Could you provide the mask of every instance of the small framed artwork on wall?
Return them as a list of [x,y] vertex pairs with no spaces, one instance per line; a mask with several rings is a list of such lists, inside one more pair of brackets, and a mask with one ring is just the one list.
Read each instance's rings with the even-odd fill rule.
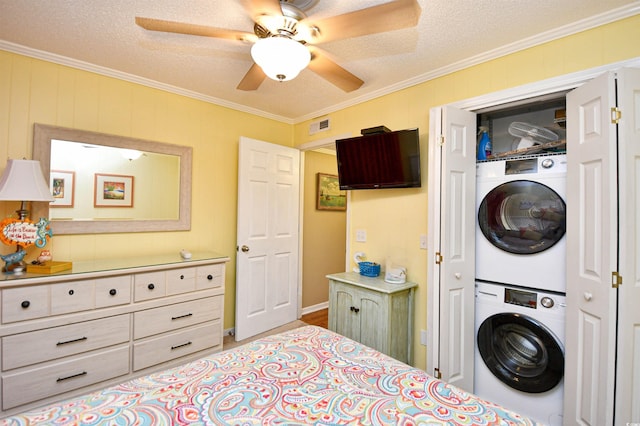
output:
[[75,176],[75,172],[73,171],[51,170],[50,175],[50,189],[55,201],[50,203],[50,207],[74,207]]
[[346,211],[346,191],[340,190],[338,176],[329,174],[319,173],[317,175],[317,203],[316,208],[319,210],[323,210]]
[[107,174],[95,174],[94,207],[133,207],[134,180],[134,176]]

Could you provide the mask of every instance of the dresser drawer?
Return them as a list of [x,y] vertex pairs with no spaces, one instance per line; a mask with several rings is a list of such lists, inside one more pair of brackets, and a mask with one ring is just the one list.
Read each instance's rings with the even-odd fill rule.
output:
[[130,275],[123,275],[123,276],[100,278],[95,280],[95,302],[96,308],[100,308],[119,305],[127,304],[131,302],[131,283],[132,279]]
[[44,367],[30,369],[22,372],[2,375],[2,408],[6,410],[17,406],[62,393],[120,376],[125,375],[129,372],[129,346],[121,347],[84,356],[77,357]]
[[134,343],[133,358],[133,369],[136,371],[184,356],[209,348],[222,344],[222,336],[220,320],[212,322],[149,339]]
[[190,292],[194,291],[196,287],[196,268],[192,267],[193,268],[185,268],[170,270],[166,271],[167,287],[167,295],[172,295]]
[[215,288],[220,288],[224,285],[225,265],[223,264],[215,264],[211,265],[201,266],[197,268],[196,275],[196,290]]
[[221,318],[223,300],[222,296],[215,296],[161,307],[137,312],[134,313],[134,339],[138,339],[153,335]]
[[73,281],[62,283],[51,284],[51,314],[56,315],[93,309],[95,302],[95,280],[83,280],[79,281]]
[[49,307],[50,293],[50,285],[41,285],[39,286],[34,286],[4,289],[2,291],[2,322],[7,323],[26,320],[48,316],[50,313]]
[[139,274],[135,274],[133,278],[134,280],[134,299],[136,302],[146,300],[162,297],[166,295],[166,275],[164,271],[152,272]]
[[130,314],[123,314],[118,316],[25,333],[2,338],[2,370],[8,370],[37,363],[56,359],[130,341]]

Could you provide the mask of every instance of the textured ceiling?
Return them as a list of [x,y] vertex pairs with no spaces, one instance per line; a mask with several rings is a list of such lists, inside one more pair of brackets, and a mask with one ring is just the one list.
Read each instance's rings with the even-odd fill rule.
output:
[[[437,70],[532,38],[542,33],[553,39],[554,31],[560,35],[621,17],[640,13],[640,0],[419,0],[422,11],[417,27],[326,43],[318,46],[334,61],[365,81],[360,89],[347,94],[309,70],[305,70],[294,80],[282,83],[266,79],[257,91],[245,92],[235,88],[251,66],[250,45],[238,41],[145,31],[134,23],[134,17],[139,16],[184,22],[252,32],[253,24],[240,0],[108,0],[0,0],[0,47],[8,50],[33,49],[61,56],[60,63],[69,59],[148,80],[194,93],[207,100],[293,122],[323,114],[335,107],[364,100],[421,79]],[[387,2],[383,0],[360,0],[356,1],[320,0],[306,15],[318,18],[336,15]]]

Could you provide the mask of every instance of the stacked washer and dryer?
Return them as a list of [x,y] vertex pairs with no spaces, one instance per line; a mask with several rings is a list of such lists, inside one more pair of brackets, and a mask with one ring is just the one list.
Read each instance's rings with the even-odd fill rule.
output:
[[477,163],[476,287],[475,331],[476,337],[474,393],[483,398],[496,402],[542,423],[552,425],[562,425],[565,326],[566,214],[566,154],[544,154],[535,156]]

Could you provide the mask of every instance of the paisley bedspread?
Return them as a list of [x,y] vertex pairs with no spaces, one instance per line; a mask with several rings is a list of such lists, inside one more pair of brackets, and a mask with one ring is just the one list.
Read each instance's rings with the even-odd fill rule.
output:
[[233,425],[288,425],[299,424],[332,425],[529,425],[531,421],[434,378],[423,371],[409,366],[367,347],[325,329],[313,326],[305,326],[295,330],[260,339],[242,346],[206,357],[179,367],[153,374],[74,399],[0,420],[1,425]]

